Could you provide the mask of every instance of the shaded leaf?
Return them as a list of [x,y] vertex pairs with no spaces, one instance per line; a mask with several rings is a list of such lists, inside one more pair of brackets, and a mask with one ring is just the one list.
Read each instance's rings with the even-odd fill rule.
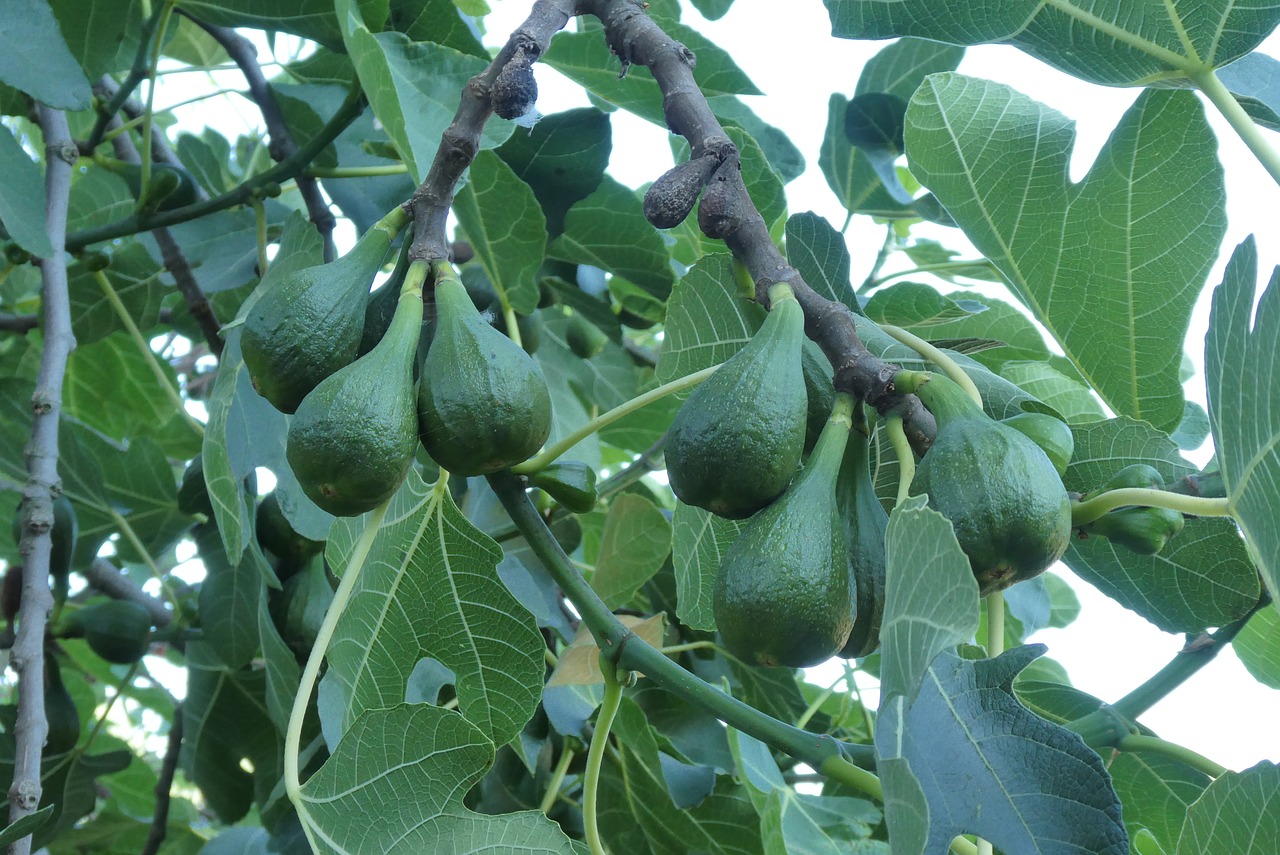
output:
[[1273,609],[1263,609],[1254,615],[1232,642],[1233,648],[1245,667],[1256,680],[1274,689],[1280,689],[1280,613]]
[[595,566],[590,579],[592,587],[610,609],[617,609],[628,603],[642,585],[656,573],[672,550],[672,525],[664,514],[649,500],[637,494],[623,494],[611,502],[598,549]]
[[856,313],[863,313],[850,282],[851,259],[844,237],[823,218],[811,211],[791,216],[787,221],[785,234],[787,257],[809,286],[828,299],[843,303]]
[[49,3],[41,0],[8,0],[0,17],[0,82],[19,90],[55,109],[81,110],[90,106],[91,92],[88,79],[64,39]]
[[1280,833],[1280,812],[1277,808],[1277,801],[1280,797],[1280,766],[1265,761],[1241,773],[1229,771],[1210,784],[1204,795],[1189,808],[1176,851],[1177,855],[1190,855],[1209,852],[1230,852],[1234,855],[1264,855],[1274,849],[1275,840]]
[[1280,60],[1265,54],[1254,52],[1221,69],[1218,76],[1258,124],[1271,130],[1280,130]]
[[712,590],[722,558],[746,522],[721,518],[703,509],[677,502],[672,523],[672,553],[677,591],[677,613],[681,623],[693,629],[713,631],[716,627],[712,606]]
[[595,108],[580,108],[542,117],[529,132],[515,133],[495,151],[512,168],[518,178],[531,187],[546,217],[548,231],[554,236],[562,232],[565,214],[573,204],[587,197],[600,185],[612,148],[610,116]]
[[0,131],[0,167],[6,179],[0,186],[0,220],[9,236],[23,248],[37,257],[46,258],[54,253],[44,228],[45,193],[43,177],[36,165],[6,127]]
[[766,311],[753,301],[738,293],[731,255],[721,253],[705,256],[675,285],[668,303],[664,342],[657,369],[658,379],[664,383],[724,362],[743,347],[763,322]]

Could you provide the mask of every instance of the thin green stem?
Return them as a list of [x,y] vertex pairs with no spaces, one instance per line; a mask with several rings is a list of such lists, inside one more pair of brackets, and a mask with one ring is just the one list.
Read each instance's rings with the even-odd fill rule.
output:
[[[371,512],[365,526],[351,553],[340,583],[329,606],[303,671],[292,708],[285,737],[284,760],[284,780],[286,792],[297,813],[312,849],[318,851],[308,810],[302,799],[299,762],[301,732],[310,700],[326,651],[335,631],[337,623],[353,592],[389,505],[390,499]],[[440,490],[442,485],[447,484],[447,478],[443,476],[434,489]]]
[[538,809],[544,814],[548,814],[557,799],[569,766],[575,756],[575,752],[566,746],[562,751],[559,761],[554,769],[543,798]]
[[847,675],[843,674],[830,685],[821,691],[796,720],[795,726],[801,729],[805,728],[809,722],[827,700],[834,695],[836,687],[846,680]]
[[116,292],[109,279],[103,271],[95,271],[93,275],[104,295],[146,362],[166,396],[177,411],[198,436],[203,437],[205,427],[187,411],[178,390],[172,386],[158,359]]
[[661,652],[665,655],[671,655],[683,652],[705,649],[716,650],[722,649],[713,642],[707,641],[696,641],[662,647]]
[[890,325],[879,325],[883,331],[898,341],[914,350],[923,357],[936,365],[952,380],[963,389],[980,408],[983,404],[981,394],[974,382],[949,355],[929,342],[901,328]]
[[1169,509],[1193,516],[1217,517],[1230,515],[1228,499],[1196,497],[1160,490],[1145,488],[1121,488],[1101,493],[1085,501],[1072,503],[1072,525],[1077,527],[1093,522],[1114,509],[1129,506],[1155,507]]
[[726,723],[817,768],[831,756],[848,756],[860,762],[871,763],[875,754],[871,747],[841,743],[829,736],[805,732],[772,717],[708,684],[639,638],[619,621],[574,567],[529,499],[519,478],[508,472],[488,476],[489,483],[534,553],[575,608],[595,638],[600,649],[621,668],[640,672],[664,689],[718,717]]
[[1229,771],[1227,768],[1185,747],[1156,737],[1137,734],[1127,734],[1119,739],[1115,747],[1122,751],[1135,752],[1139,751],[1157,753],[1179,761],[1203,772],[1210,777],[1217,778]]
[[858,704],[862,711],[863,718],[867,733],[869,739],[873,739],[875,732],[875,726],[871,717],[871,713],[863,699],[861,691],[854,676],[851,674],[848,681],[848,685]]
[[915,459],[905,432],[902,415],[896,413],[892,413],[886,417],[886,427],[888,438],[897,458],[899,465],[898,487],[895,504],[900,504],[908,497],[911,484],[914,478],[915,470]]
[[140,157],[141,172],[139,182],[138,204],[143,205],[147,201],[151,177],[153,138],[152,132],[154,101],[156,89],[156,75],[166,32],[175,4],[175,0],[164,0],[160,13],[147,73],[149,82],[141,130],[142,146]]
[[986,600],[987,614],[987,650],[988,656],[994,658],[1004,652],[1005,628],[1005,604],[1002,592],[998,591],[988,595]]
[[1171,661],[1150,678],[1111,706],[1112,711],[1131,721],[1135,720],[1214,659],[1219,651],[1232,641],[1257,611],[1268,606],[1270,598],[1264,595],[1246,615],[1220,628],[1216,632],[1200,636],[1177,653]]
[[126,674],[117,686],[115,692],[105,706],[100,716],[96,718],[88,736],[82,745],[78,747],[77,753],[82,755],[87,753],[92,744],[102,729],[114,705],[125,693],[126,687],[130,684],[141,665],[141,659],[131,664]]
[[325,179],[334,179],[374,177],[408,174],[408,167],[403,163],[380,166],[346,167],[310,167],[303,173],[309,177]]
[[258,275],[260,279],[266,275],[269,262],[267,251],[268,246],[267,231],[267,220],[265,206],[261,198],[255,197],[250,201],[255,213],[258,260]]
[[896,279],[923,273],[935,273],[953,271],[961,271],[978,266],[983,266],[993,270],[991,263],[985,259],[975,259],[973,260],[959,260],[919,266],[905,270],[889,273],[879,278],[864,284],[860,292],[881,286]]
[[1271,146],[1259,127],[1239,103],[1213,70],[1209,69],[1199,73],[1190,75],[1191,79],[1231,125],[1241,139],[1254,154],[1276,183],[1280,185],[1280,152]]
[[590,744],[584,779],[583,806],[583,818],[585,837],[592,855],[607,855],[598,831],[597,810],[599,782],[605,749],[613,722],[620,707],[622,696],[622,685],[615,672],[616,665],[602,653],[601,669],[604,676],[604,696]]
[[636,397],[592,419],[539,454],[519,465],[512,467],[511,471],[523,474],[536,472],[544,468],[584,439],[612,423],[664,397],[699,384],[711,376],[720,365],[715,365],[669,382]]
[[514,309],[508,304],[504,297],[502,309],[505,327],[508,337],[519,346],[523,347],[523,343],[516,316]]
[[362,110],[361,91],[353,86],[344,102],[325,126],[295,153],[266,171],[256,174],[228,192],[214,198],[171,210],[151,213],[136,212],[132,215],[102,226],[81,230],[68,235],[65,244],[66,250],[73,252],[90,244],[166,226],[182,223],[250,201],[258,190],[268,184],[285,182],[297,176],[328,145],[359,116]]

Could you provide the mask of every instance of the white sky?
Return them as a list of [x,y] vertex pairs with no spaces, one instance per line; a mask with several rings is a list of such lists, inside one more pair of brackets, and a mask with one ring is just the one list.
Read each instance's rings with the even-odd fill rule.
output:
[[[838,228],[845,216],[816,165],[831,91],[851,95],[862,65],[884,44],[832,39],[824,6],[816,1],[783,4],[772,0],[738,0],[726,18],[707,23],[687,7],[684,18],[729,52],[766,96],[745,99],[761,117],[786,131],[805,156],[808,170],[786,188],[791,213],[814,210]],[[1280,762],[1280,744],[1273,736],[1280,713],[1280,693],[1257,684],[1229,649],[1141,720],[1163,737],[1187,746],[1230,768],[1243,769],[1264,758]],[[1032,639],[1049,645],[1049,655],[1065,665],[1076,687],[1113,702],[1168,662],[1182,644],[1182,637],[1164,634],[1061,569],[1072,580],[1083,604],[1082,618],[1065,630],[1044,630]],[[1006,82],[1079,122],[1072,177],[1081,178],[1139,89],[1109,89],[1077,81],[1009,47],[987,46],[970,49],[959,71],[965,74]],[[1221,141],[1220,156],[1226,166],[1229,224],[1224,254],[1210,275],[1209,284],[1218,283],[1227,252],[1252,231],[1258,232],[1260,261],[1265,272],[1280,262],[1280,245],[1275,226],[1280,205],[1280,189],[1212,108],[1208,115]],[[620,111],[613,114],[612,175],[634,187],[653,180],[671,165],[667,131]],[[259,125],[257,114],[244,100],[230,97],[179,110],[182,128],[196,131],[207,123],[232,136]],[[588,104],[583,91],[539,64],[540,110],[547,114]],[[882,240],[882,227],[858,216],[846,234],[852,256],[854,281],[861,280]],[[493,0],[494,11],[487,19],[490,43],[499,43],[529,12],[527,0]],[[1208,319],[1208,288],[1193,317],[1187,350],[1199,370],[1203,364],[1203,339]],[[194,94],[188,74],[164,78],[156,106],[175,103]],[[955,248],[968,247],[957,230],[919,230]],[[814,682],[829,683],[838,675],[838,666],[824,666],[813,673]],[[1204,381],[1198,376],[1187,385],[1188,396],[1204,404]],[[236,73],[219,73],[217,81],[230,89],[243,86]],[[1272,35],[1262,50],[1280,57],[1280,36]],[[1212,453],[1207,446],[1192,457],[1202,464]],[[1264,132],[1275,147],[1280,145],[1279,135]]]

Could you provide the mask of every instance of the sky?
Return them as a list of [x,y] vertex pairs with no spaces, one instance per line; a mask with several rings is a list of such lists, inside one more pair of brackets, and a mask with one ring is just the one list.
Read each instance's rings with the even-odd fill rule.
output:
[[[839,228],[845,213],[816,166],[831,91],[851,96],[862,64],[885,44],[831,39],[825,8],[816,0],[782,4],[772,0],[738,0],[722,20],[708,23],[687,7],[684,19],[730,53],[765,95],[744,99],[763,119],[785,130],[806,157],[807,170],[786,188],[791,213],[814,210]],[[1162,737],[1185,745],[1230,768],[1243,769],[1263,759],[1280,761],[1280,742],[1271,737],[1280,718],[1280,693],[1255,682],[1229,649],[1141,719]],[[1048,645],[1048,655],[1064,665],[1076,687],[1112,702],[1165,665],[1183,644],[1183,637],[1165,634],[1080,581],[1061,565],[1055,570],[1072,583],[1083,605],[1081,618],[1064,630],[1044,630],[1030,639]],[[972,47],[958,70],[963,74],[1005,82],[1078,122],[1071,178],[1080,179],[1139,90],[1106,88],[1080,82],[1008,46]],[[1198,373],[1186,386],[1188,397],[1204,404],[1203,345],[1211,286],[1220,281],[1226,254],[1252,231],[1258,232],[1261,269],[1267,271],[1280,262],[1280,236],[1275,228],[1280,189],[1210,106],[1209,119],[1220,139],[1219,155],[1226,169],[1229,226],[1222,257],[1213,269],[1192,320],[1186,347]],[[620,111],[613,114],[612,175],[632,187],[652,181],[671,165],[668,131]],[[232,96],[178,110],[181,129],[196,131],[206,122],[233,136],[260,125],[255,109],[246,101]],[[538,64],[539,111],[550,113],[588,104],[584,92],[549,68]],[[882,241],[882,227],[858,216],[846,232],[855,281],[862,279]],[[493,0],[487,42],[497,45],[528,15],[528,0]],[[196,94],[181,74],[166,78],[158,90],[156,105],[172,104]],[[923,226],[916,232],[962,250],[969,247],[957,230]],[[812,681],[828,685],[838,674],[838,665],[814,668]],[[219,84],[233,89],[243,86],[235,73],[218,74]],[[1273,34],[1261,50],[1280,57],[1280,36]],[[1189,456],[1201,465],[1213,454],[1208,444]],[[1280,135],[1264,132],[1273,146],[1280,146]],[[264,61],[269,56],[263,39],[257,38]],[[277,40],[277,50],[287,50],[287,40]],[[885,270],[910,266],[896,261]],[[339,233],[349,244],[350,230]]]

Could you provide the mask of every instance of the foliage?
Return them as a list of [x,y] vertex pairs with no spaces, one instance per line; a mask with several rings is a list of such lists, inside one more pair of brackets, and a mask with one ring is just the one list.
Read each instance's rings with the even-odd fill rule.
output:
[[[748,105],[760,92],[733,57],[683,18],[678,0],[538,0],[516,36],[487,32],[483,0],[152,0],[13,0],[0,13],[0,517],[5,659],[19,676],[0,711],[0,767],[21,791],[0,842],[64,853],[810,853],[1072,853],[1261,853],[1275,841],[1277,766],[1232,771],[1149,732],[1140,716],[1231,642],[1254,678],[1280,688],[1280,455],[1280,270],[1260,295],[1256,239],[1226,249],[1226,173],[1206,111],[1215,108],[1279,183],[1280,159],[1259,128],[1280,128],[1276,60],[1254,50],[1280,21],[1280,5],[1229,1],[825,0],[836,37],[887,40],[848,91],[832,92],[820,151],[804,151]],[[984,521],[987,546],[1018,528],[1020,479],[966,471],[943,508],[928,450],[940,429],[914,392],[926,369],[963,398],[974,444],[1010,434],[1055,509],[1071,501],[1071,544],[1049,550],[1079,577],[1162,630],[1189,634],[1187,651],[1124,697],[1100,700],[1075,689],[1033,634],[1069,625],[1080,609],[1071,587],[1035,560],[1005,593],[974,580],[983,546],[964,537],[966,509]],[[968,45],[1004,42],[1089,83],[1141,89],[1082,181],[1068,180],[1074,123],[1011,86],[957,72]],[[214,69],[241,73],[263,126],[237,136],[218,123],[193,134],[155,102],[155,75]],[[851,617],[875,615],[879,646],[826,686],[753,647],[795,645],[821,608],[831,612],[818,659],[845,646]],[[632,188],[609,172],[617,110],[670,130],[674,168]],[[1219,255],[1230,255],[1204,340],[1207,411],[1184,395],[1191,315]],[[810,450],[834,402],[857,465],[826,449],[821,490],[794,491],[806,401]],[[534,59],[586,91],[591,105],[545,116],[529,111]],[[786,186],[807,169],[819,170],[847,216],[843,231],[816,214],[789,212]],[[716,590],[727,555],[738,591],[774,590],[754,623]],[[673,473],[694,469],[714,502],[671,491],[661,456],[674,423]],[[883,247],[850,246],[844,233],[855,216],[884,227]],[[1164,525],[1136,549],[1113,525],[1144,514]],[[334,217],[352,223],[363,248],[334,261]],[[1053,465],[1025,435],[992,422],[1019,416],[1052,442]],[[761,351],[778,384],[729,376]],[[728,0],[690,0],[706,19],[749,14]],[[868,525],[877,537],[856,563],[840,552]],[[1216,456],[1202,472],[1183,455],[1210,439]],[[360,495],[335,502],[328,491],[340,480]],[[259,65],[254,44],[269,44],[277,63]]]

